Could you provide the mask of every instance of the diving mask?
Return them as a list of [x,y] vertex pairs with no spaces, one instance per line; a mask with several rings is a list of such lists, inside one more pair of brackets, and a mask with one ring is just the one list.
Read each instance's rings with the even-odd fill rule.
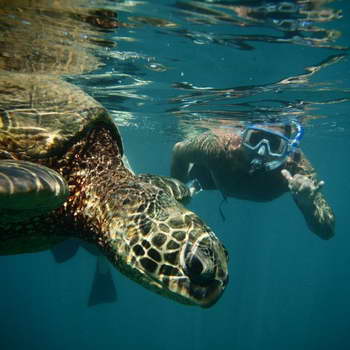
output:
[[[251,161],[251,172],[259,169],[274,170],[283,164],[288,156],[295,151],[298,146],[303,135],[303,129],[299,122],[292,121],[292,123],[296,128],[296,134],[292,140],[279,132],[274,130],[255,125],[248,126],[242,133],[242,141],[243,145],[254,152],[258,156]],[[272,127],[275,124],[264,124]]]

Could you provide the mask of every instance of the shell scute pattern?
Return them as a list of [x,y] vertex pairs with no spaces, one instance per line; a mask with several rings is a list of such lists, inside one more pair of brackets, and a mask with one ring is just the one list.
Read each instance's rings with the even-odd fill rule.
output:
[[[166,235],[162,233],[157,233],[152,239],[152,241],[151,241],[154,246],[159,248],[163,246],[163,245],[166,241],[167,237]],[[159,232],[165,232],[165,233],[169,232],[169,228],[168,231],[165,231],[161,229],[160,228]],[[164,224],[163,226],[165,226]]]
[[14,159],[27,159],[45,157],[50,154],[56,154],[62,151],[80,133],[84,132],[86,127],[92,127],[93,123],[108,121],[108,116],[105,110],[97,104],[95,100],[70,84],[51,76],[40,76],[15,73],[2,73],[0,84],[1,97],[0,106],[0,150],[4,149],[11,153]]
[[143,256],[145,253],[145,251],[143,247],[139,244],[136,244],[136,242],[133,246],[133,248],[132,248],[134,252],[136,255],[137,256]]
[[179,242],[181,243],[186,237],[186,234],[182,231],[174,231],[172,234],[173,238]]
[[164,281],[169,282],[170,280],[171,279],[167,276],[181,276],[181,272],[175,267],[171,265],[163,264],[160,266],[159,273],[159,274],[163,276],[164,280]]
[[149,257],[153,259],[154,261],[159,262],[161,261],[161,256],[160,254],[156,249],[152,248],[150,249],[149,249],[148,253]]
[[149,258],[141,258],[140,261],[141,264],[144,269],[148,272],[152,274],[156,273],[158,265],[158,264],[151,259]]
[[164,255],[164,257],[165,261],[173,265],[177,265],[179,261],[179,257],[177,253],[178,252],[173,252],[175,253],[168,253]]
[[168,220],[170,221],[169,222],[170,227],[177,229],[183,228],[187,227],[186,226],[184,218],[178,217]]
[[175,250],[179,248],[179,244],[174,241],[175,240],[171,240],[167,243],[166,248],[166,249],[171,250]]

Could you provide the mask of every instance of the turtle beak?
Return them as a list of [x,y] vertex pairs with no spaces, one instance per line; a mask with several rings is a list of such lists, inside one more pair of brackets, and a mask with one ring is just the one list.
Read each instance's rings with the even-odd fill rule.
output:
[[222,281],[215,280],[205,287],[201,286],[197,284],[191,283],[190,289],[190,293],[192,297],[197,303],[200,307],[204,308],[208,308],[214,305],[220,298],[223,293],[226,286],[228,282],[228,276]]

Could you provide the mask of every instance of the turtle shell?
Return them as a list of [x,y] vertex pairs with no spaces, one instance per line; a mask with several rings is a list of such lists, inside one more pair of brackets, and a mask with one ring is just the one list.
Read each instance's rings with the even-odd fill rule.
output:
[[[88,131],[101,124],[106,125],[112,131],[119,146],[121,154],[123,154],[121,137],[116,126],[105,108],[79,88],[55,76],[35,74],[7,73],[0,73],[0,159],[24,160],[36,163],[49,164],[46,160],[52,157],[58,159],[78,140],[84,137]],[[1,214],[5,215],[5,225],[9,216],[12,221],[21,221],[21,219],[41,214],[52,207],[56,203],[47,203],[47,193],[30,194],[25,199],[20,191],[16,191],[13,198],[1,197],[1,200],[6,201],[6,210],[12,210],[12,216],[4,214],[4,210],[0,203]],[[0,255],[34,252],[47,249],[64,239],[63,237],[45,236],[38,233],[33,233],[22,235],[1,236]],[[24,212],[20,212],[21,202],[28,202],[29,199],[35,208],[26,216]],[[14,215],[11,205],[15,203]],[[43,207],[44,211],[39,208]]]
[[78,138],[83,137],[86,132],[101,123],[107,124],[114,133],[122,155],[123,153],[121,137],[114,123],[105,108],[79,88],[54,76],[44,75],[33,75],[17,73],[2,73],[0,77],[0,159],[17,159],[33,161],[43,158],[60,155]]

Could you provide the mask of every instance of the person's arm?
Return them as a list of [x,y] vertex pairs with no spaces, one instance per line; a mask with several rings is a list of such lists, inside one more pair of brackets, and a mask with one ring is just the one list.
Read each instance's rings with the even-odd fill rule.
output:
[[185,183],[191,180],[188,175],[191,169],[191,164],[202,167],[207,166],[212,158],[220,149],[218,145],[217,138],[214,134],[207,132],[191,138],[191,139],[176,143],[173,149],[171,167],[171,176]]
[[193,159],[193,152],[191,149],[192,145],[191,141],[183,141],[175,144],[173,148],[172,154],[171,169],[170,175],[175,178],[183,182],[183,183],[187,183],[189,179],[188,178],[189,167]]
[[286,168],[281,171],[283,176],[288,182],[288,186],[295,202],[301,211],[310,230],[323,239],[327,240],[333,237],[335,232],[335,216],[333,211],[320,190],[324,183],[323,181],[318,181],[316,172],[307,159],[301,154],[301,159],[297,164],[293,176]]

